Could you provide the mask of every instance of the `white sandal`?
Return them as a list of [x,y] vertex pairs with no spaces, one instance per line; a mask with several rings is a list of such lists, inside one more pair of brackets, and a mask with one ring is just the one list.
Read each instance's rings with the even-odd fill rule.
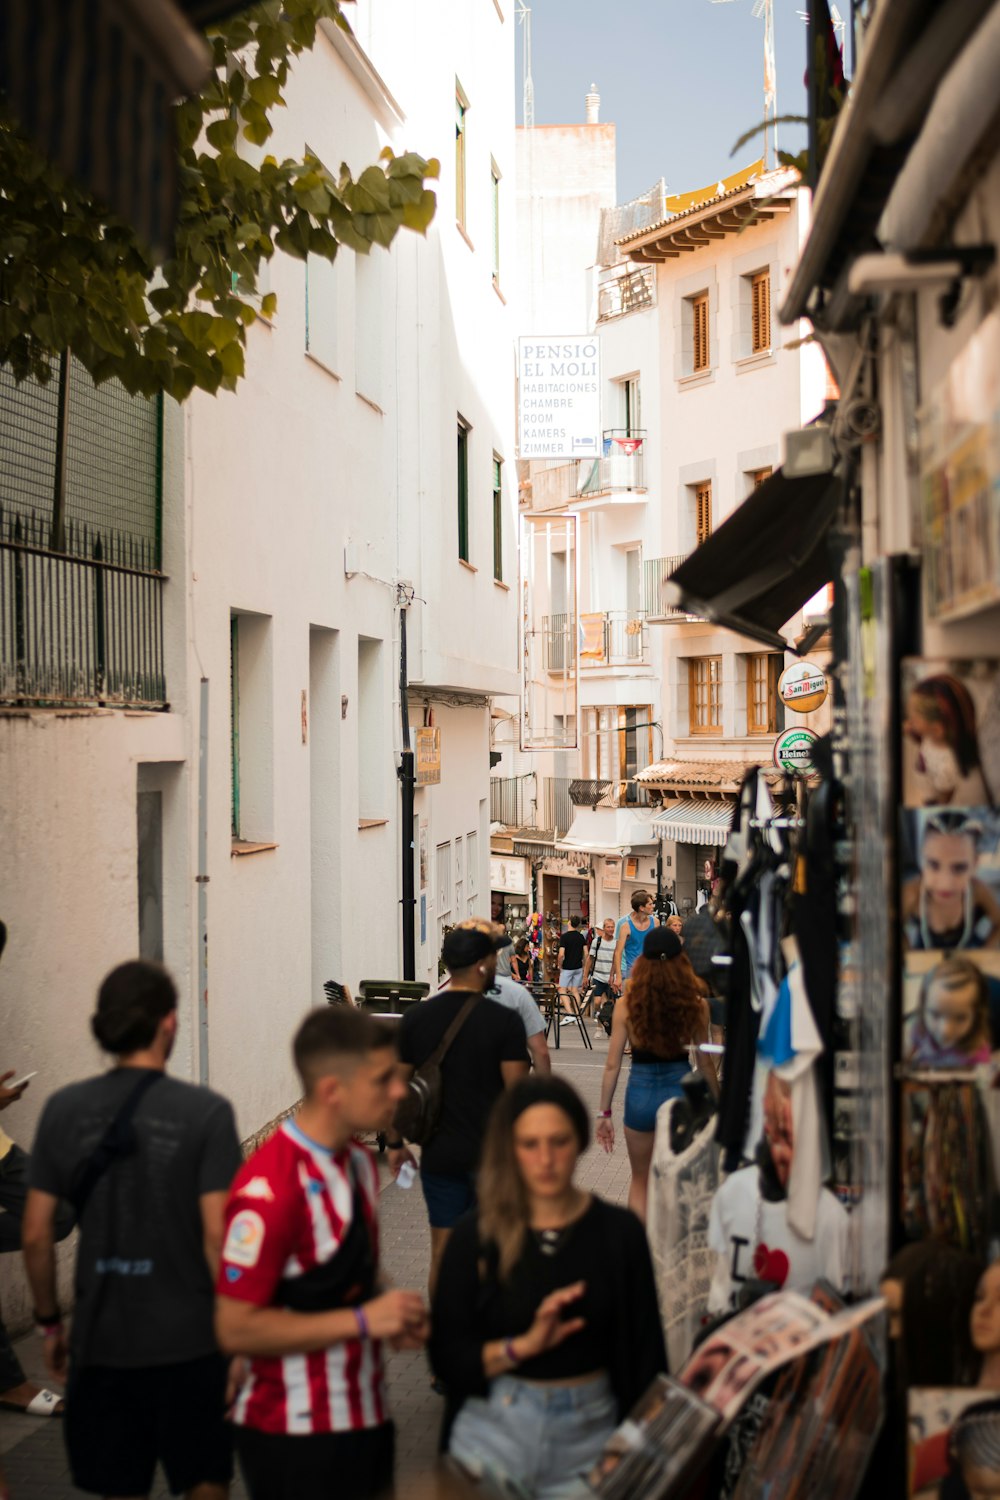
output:
[[40,1417],[50,1417],[61,1416],[62,1412],[58,1408],[64,1403],[64,1397],[46,1388],[41,1388],[26,1406],[0,1399],[0,1410],[15,1412]]

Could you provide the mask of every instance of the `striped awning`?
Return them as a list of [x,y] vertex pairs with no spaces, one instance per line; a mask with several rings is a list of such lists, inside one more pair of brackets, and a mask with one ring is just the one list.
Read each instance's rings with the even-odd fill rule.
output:
[[652,822],[652,832],[655,837],[696,845],[724,845],[727,841],[736,801],[713,801],[694,799],[683,799],[665,807]]
[[[211,52],[173,0],[74,0],[4,0],[0,7],[0,88],[19,129],[64,172],[128,222],[159,258],[172,246],[178,188],[178,153],[171,105],[202,87],[211,74]],[[236,8],[234,4],[203,4],[195,8],[202,24]]]

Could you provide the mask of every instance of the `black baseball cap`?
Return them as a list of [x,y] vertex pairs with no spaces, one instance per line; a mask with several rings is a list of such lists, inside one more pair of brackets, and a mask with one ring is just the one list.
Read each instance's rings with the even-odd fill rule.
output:
[[449,972],[455,972],[467,968],[488,955],[511,945],[512,940],[501,924],[477,918],[472,918],[459,923],[448,932],[442,945],[442,959]]
[[683,946],[681,940],[673,930],[665,926],[653,928],[647,935],[643,943],[642,956],[647,959],[672,959],[678,956],[682,951]]

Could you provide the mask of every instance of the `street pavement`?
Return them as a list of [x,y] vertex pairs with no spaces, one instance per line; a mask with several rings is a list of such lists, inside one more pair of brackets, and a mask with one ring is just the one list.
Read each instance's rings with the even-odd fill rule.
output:
[[[392,1353],[389,1366],[390,1399],[397,1430],[397,1491],[406,1500],[429,1500],[440,1493],[435,1471],[442,1402],[432,1391],[425,1356],[414,1353]],[[0,1412],[0,1454],[13,1500],[63,1500],[84,1494],[70,1484],[59,1419],[39,1419]],[[429,1256],[429,1232],[419,1183],[409,1190],[398,1189],[381,1160],[384,1181],[380,1204],[383,1266],[394,1285],[424,1289]],[[576,1027],[562,1027],[560,1050],[552,1049],[554,1068],[580,1091],[592,1116],[596,1111],[607,1044],[604,1034],[591,1022],[588,1029],[595,1042],[593,1051],[585,1050]],[[577,1177],[580,1185],[615,1203],[626,1202],[629,1176],[621,1126],[624,1076],[615,1100],[616,1148],[610,1156],[592,1146],[582,1161]],[[20,1359],[31,1377],[43,1380],[40,1341],[31,1334],[17,1345]],[[151,1499],[165,1500],[170,1493],[159,1475]],[[237,1477],[231,1492],[233,1500],[246,1500],[246,1490]]]

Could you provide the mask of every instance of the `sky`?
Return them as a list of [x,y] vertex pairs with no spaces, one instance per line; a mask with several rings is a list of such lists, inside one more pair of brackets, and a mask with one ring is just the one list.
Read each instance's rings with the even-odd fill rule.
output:
[[[716,181],[762,155],[762,137],[756,137],[730,156],[735,140],[763,118],[763,20],[752,17],[753,0],[623,0],[530,0],[536,125],[583,122],[585,94],[594,81],[601,96],[600,120],[616,123],[618,202],[624,203],[648,190],[663,175],[670,193],[684,192]],[[778,113],[805,114],[806,27],[796,12],[806,9],[805,0],[774,0]],[[803,126],[779,126],[778,145],[796,152],[806,143]],[[516,78],[518,123],[521,119],[523,30],[518,25]]]

